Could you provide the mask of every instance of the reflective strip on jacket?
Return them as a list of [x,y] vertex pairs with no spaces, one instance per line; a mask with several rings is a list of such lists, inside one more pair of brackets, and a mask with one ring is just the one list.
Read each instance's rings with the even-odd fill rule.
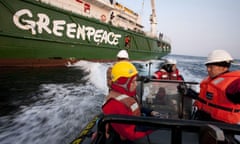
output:
[[157,79],[161,79],[165,80],[163,79],[168,80],[182,80],[182,78],[179,73],[178,69],[175,70],[177,71],[169,73],[164,70],[160,70],[154,73],[154,75]]
[[[104,114],[118,114],[123,115],[140,116],[141,114],[140,107],[136,100],[132,97],[125,95],[120,95],[118,96],[108,95],[106,101],[103,105],[102,108]],[[139,139],[147,135],[153,131],[136,131],[136,125],[124,124],[116,124],[112,123],[111,125],[115,131],[119,134],[122,139],[126,139],[134,141],[134,140]]]
[[216,119],[217,120],[222,121],[227,123],[236,124],[240,122],[240,104],[235,104],[228,99],[226,95],[226,89],[234,80],[239,79],[240,75],[240,71],[236,71],[232,72],[229,72],[221,75],[214,79],[212,79],[208,77],[201,82],[200,87],[200,91],[199,100],[196,101],[195,104],[198,108],[198,109],[206,112],[210,114],[212,118]]

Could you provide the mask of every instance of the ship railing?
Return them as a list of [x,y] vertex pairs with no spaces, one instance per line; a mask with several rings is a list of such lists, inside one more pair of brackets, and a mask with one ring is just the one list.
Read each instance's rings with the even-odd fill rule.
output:
[[[67,0],[69,1],[63,0],[40,0],[41,2],[54,6],[58,8],[63,9],[67,11],[69,11],[76,14],[97,19],[98,20],[100,20],[102,14],[96,13],[92,13],[91,10],[85,10],[84,5],[83,3],[80,3],[74,0]],[[113,9],[113,5],[110,5],[108,0],[102,1],[98,0],[94,2],[100,4],[101,4],[105,6],[108,6],[110,10],[112,7]]]
[[170,37],[169,37],[164,34],[160,33],[159,36],[159,40],[166,42],[170,44],[171,42],[171,41]]
[[84,12],[84,7],[82,7],[73,2],[71,4],[69,1],[61,0],[41,0],[41,2],[52,5],[53,6],[58,7],[58,8],[73,12],[74,13],[82,15],[84,15],[89,14]]

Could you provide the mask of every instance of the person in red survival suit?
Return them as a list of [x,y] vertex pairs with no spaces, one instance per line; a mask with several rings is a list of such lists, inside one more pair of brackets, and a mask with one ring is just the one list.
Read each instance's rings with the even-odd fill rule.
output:
[[[110,114],[130,115],[133,116],[141,116],[142,111],[148,116],[154,115],[158,114],[158,112],[151,110],[147,110],[144,108],[142,109],[139,104],[136,98],[137,76],[138,72],[134,65],[131,63],[127,61],[121,61],[116,63],[115,63],[112,68],[111,75],[112,81],[111,85],[111,89],[109,93],[105,99],[105,101],[102,107],[102,110],[105,115]],[[118,138],[113,138],[115,139],[112,143],[116,144],[124,143],[128,144],[133,143],[133,141],[141,138],[151,133],[153,131],[149,129],[139,129],[136,125],[122,124],[111,124],[112,130],[116,133],[118,134]]]
[[183,80],[183,78],[180,74],[178,69],[177,68],[176,64],[177,64],[176,60],[171,59],[167,59],[160,69],[161,70],[156,71],[153,76],[153,78],[157,79],[168,80]]
[[129,35],[128,34],[125,38],[125,48],[129,48],[130,46],[130,42],[131,40]]
[[207,62],[205,64],[207,68],[208,75],[200,84],[200,92],[199,94],[188,88],[186,95],[193,97],[195,97],[196,100],[194,104],[197,108],[197,111],[194,119],[209,121],[218,121],[233,124],[240,124],[240,97],[239,99],[240,93],[240,70],[234,71],[230,71],[229,69],[233,60],[232,56],[227,52],[223,50],[213,50],[208,56]]

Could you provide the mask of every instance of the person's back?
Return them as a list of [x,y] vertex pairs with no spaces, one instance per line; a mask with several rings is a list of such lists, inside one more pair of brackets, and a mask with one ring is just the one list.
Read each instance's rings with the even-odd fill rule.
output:
[[[111,75],[111,89],[102,107],[102,110],[104,114],[118,114],[122,115],[141,116],[141,109],[135,97],[136,95],[136,91],[137,83],[136,81],[138,72],[134,65],[127,61],[122,61],[115,63],[112,68]],[[119,139],[117,139],[123,142],[123,143],[132,141],[143,137],[152,132],[151,130],[143,131],[136,131],[136,126],[134,125],[120,124],[111,124],[111,126],[114,131],[119,134]]]

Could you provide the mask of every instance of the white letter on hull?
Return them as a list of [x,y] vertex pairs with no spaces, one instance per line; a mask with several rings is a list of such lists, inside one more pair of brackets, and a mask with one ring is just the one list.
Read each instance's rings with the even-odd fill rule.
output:
[[102,36],[101,43],[104,39],[104,43],[107,44],[108,40],[108,36],[107,31],[104,31],[103,35]]
[[37,16],[38,20],[33,21],[35,19],[32,12],[30,10],[26,9],[22,9],[18,11],[13,15],[13,21],[17,28],[21,29],[22,30],[31,31],[32,35],[41,34],[45,31],[49,34],[52,34],[58,37],[66,36],[67,37],[73,39],[81,39],[84,41],[88,40],[88,43],[92,41],[98,44],[103,43],[113,45],[117,45],[121,36],[120,34],[115,34],[115,33],[110,31],[110,32],[103,29],[95,29],[94,27],[90,26],[81,25],[77,23],[67,23],[67,21],[63,20],[51,20],[49,16],[46,14],[42,13],[38,13]]
[[95,32],[95,29],[92,27],[86,27],[86,29],[85,29],[87,32],[87,36],[89,41],[91,41],[91,36],[93,36]]
[[112,46],[114,43],[113,39],[114,37],[114,33],[113,32],[109,32],[108,37],[108,44],[109,42]]
[[43,14],[39,13],[41,14],[38,14],[39,19],[37,23],[36,21],[36,23],[38,27],[38,32],[41,33],[42,33],[43,29],[48,33],[51,34],[52,33],[48,26],[50,22],[49,17],[47,15]]
[[76,24],[74,23],[69,23],[71,24],[67,24],[67,28],[66,35],[71,38],[75,38],[75,35],[74,35],[76,32]]
[[113,39],[113,44],[116,45],[119,43],[119,38],[121,38],[121,35],[119,34],[115,34],[114,41]]
[[32,18],[33,16],[30,10],[26,9],[23,9],[18,11],[14,14],[13,19],[13,21],[17,27],[23,30],[29,30],[31,29],[32,34],[35,35],[36,33],[35,29],[35,25],[36,25],[34,21],[22,19],[22,21],[26,23],[25,25],[21,24],[20,20],[21,16],[25,15],[25,13],[28,17]]
[[85,27],[83,24],[82,29],[79,23],[78,25],[77,32],[76,36],[78,40],[79,38],[80,40],[80,34],[82,39],[82,40],[86,40],[85,31]]
[[96,32],[94,36],[94,41],[98,43],[100,42],[102,36],[103,30],[101,29],[97,30],[96,31]]
[[53,22],[53,33],[57,36],[63,36],[63,32],[62,32],[64,29],[64,25],[67,23],[63,20],[56,20],[54,21]]

